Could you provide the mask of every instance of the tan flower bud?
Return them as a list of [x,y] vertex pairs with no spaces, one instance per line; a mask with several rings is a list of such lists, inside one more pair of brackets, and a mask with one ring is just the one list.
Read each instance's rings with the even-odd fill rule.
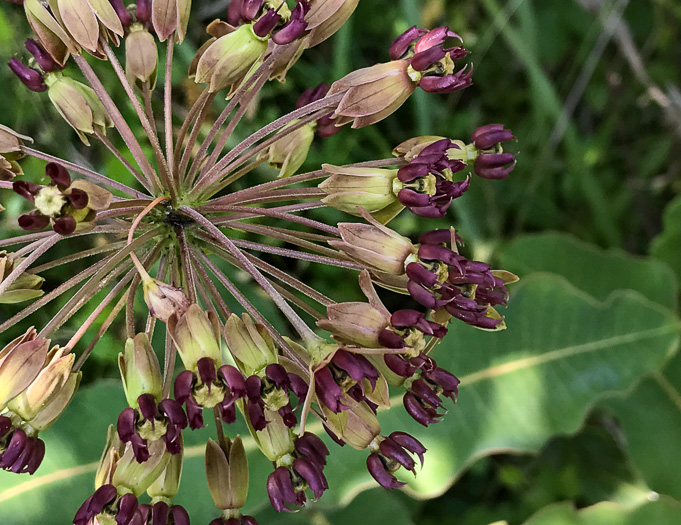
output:
[[222,510],[242,508],[246,502],[249,485],[249,472],[246,452],[241,437],[237,436],[228,446],[228,450],[223,450],[219,444],[209,439],[206,445],[205,460],[206,473],[210,492],[216,507]]
[[135,83],[140,89],[145,82],[149,83],[151,90],[156,85],[158,62],[158,52],[155,40],[152,34],[144,28],[143,24],[136,24],[131,25],[129,33],[125,40],[126,65],[126,75],[131,83]]
[[9,161],[2,155],[0,155],[0,181],[9,181],[14,179],[18,175],[22,175],[23,171],[17,161]]
[[207,357],[213,360],[218,368],[221,363],[221,327],[217,315],[211,311],[206,313],[196,304],[191,304],[185,313],[171,315],[168,321],[168,330],[176,346],[186,370],[197,371],[197,362],[202,358]]
[[117,488],[124,487],[138,497],[144,493],[161,474],[168,465],[171,455],[167,452],[165,442],[161,439],[153,441],[149,441],[147,446],[150,454],[149,459],[143,463],[137,462],[131,444],[127,446],[116,466],[115,471],[112,477],[112,482]]
[[125,445],[121,443],[117,431],[113,425],[109,425],[107,433],[107,439],[99,464],[95,477],[95,489],[107,484],[111,484],[116,467],[125,449]]
[[253,375],[270,364],[277,363],[277,350],[271,337],[264,326],[255,323],[249,315],[244,313],[240,319],[235,313],[226,320],[224,331],[225,341],[230,352],[246,375]]
[[118,362],[126,398],[130,407],[134,408],[138,407],[137,399],[144,394],[152,394],[158,403],[161,399],[162,391],[162,377],[159,362],[146,333],[138,333],[134,339],[128,338],[125,345],[125,354],[119,353]]
[[196,83],[209,83],[209,92],[215,92],[228,87],[241,80],[249,71],[254,64],[263,56],[267,49],[267,40],[256,36],[250,24],[241,26],[235,31],[219,38],[208,47],[202,55],[198,62],[194,79]]
[[[13,304],[36,298],[42,296],[44,292],[40,288],[45,280],[40,276],[28,273],[23,273],[10,285],[6,291],[0,293],[0,304]],[[16,258],[4,251],[0,251],[0,284],[25,258]]]
[[181,452],[177,454],[171,455],[170,459],[165,469],[153,483],[149,487],[146,491],[151,498],[170,499],[175,497],[179,491],[179,488],[182,472],[184,449],[182,446]]
[[326,423],[330,430],[349,445],[354,448],[360,450],[367,448],[373,439],[380,434],[381,428],[377,418],[373,411],[367,406],[364,401],[349,409],[336,414],[322,404],[323,413],[327,418]]
[[45,365],[37,376],[25,390],[6,404],[9,409],[26,421],[30,421],[42,410],[56,398],[69,379],[74,364],[75,356],[67,350],[55,346],[50,352]]
[[276,48],[277,54],[272,65],[270,79],[276,79],[280,82],[284,83],[288,72],[301,57],[306,48],[307,37],[303,37],[285,46],[278,46],[271,41],[268,46],[268,53],[270,53]]
[[417,81],[411,78],[412,73],[408,62],[403,60],[399,60],[372,66],[355,71],[332,84],[327,96],[345,92],[345,95],[334,112],[338,126],[353,122],[352,127],[357,128],[366,127],[382,120],[398,109],[416,89]]
[[54,398],[45,405],[30,422],[31,427],[40,431],[48,429],[61,415],[65,410],[73,398],[82,378],[82,372],[79,371],[75,373],[70,373],[67,380]]
[[0,353],[0,409],[5,407],[6,403],[24,391],[37,377],[46,361],[50,342],[46,338],[35,339],[35,332],[32,328],[23,335],[9,343]]
[[318,327],[331,333],[338,342],[370,348],[378,348],[382,347],[378,339],[379,335],[389,324],[390,318],[388,313],[363,302],[347,302],[333,304],[327,307],[327,319],[322,319],[316,323]]
[[190,304],[189,300],[180,288],[174,287],[155,279],[149,277],[143,279],[143,283],[144,298],[151,314],[158,319],[167,323],[170,316],[174,314],[181,315],[189,308]]
[[97,96],[91,88],[60,73],[52,73],[47,75],[45,81],[48,86],[48,94],[56,109],[78,134],[83,143],[90,145],[86,135],[94,134],[95,130],[105,134],[108,127],[113,127],[113,122]]
[[[267,159],[269,166],[279,169],[279,178],[284,178],[289,177],[297,172],[307,158],[311,145],[314,139],[316,127],[316,123],[311,123],[303,126],[278,140],[271,145],[257,157],[261,159]],[[295,120],[284,128],[293,126],[299,121]]]
[[358,206],[362,207],[372,214],[376,220],[382,223],[386,223],[400,212],[404,207],[397,198],[400,182],[397,178],[398,169],[341,167],[325,164],[321,166],[330,176],[318,186],[322,190],[329,195],[322,200],[326,205],[356,216],[361,216]]
[[72,54],[80,54],[80,46],[76,43],[62,26],[61,21],[55,18],[51,12],[46,8],[40,0],[24,0],[24,6],[28,22],[40,43],[58,64],[64,66],[71,52]]
[[371,268],[390,274],[401,275],[405,273],[405,264],[407,257],[416,252],[416,248],[409,239],[378,223],[369,224],[355,223],[340,223],[338,227],[342,240],[334,240],[328,241],[330,245],[342,251],[352,259]]
[[152,21],[154,29],[159,38],[159,40],[163,42],[169,38],[171,34],[175,33],[177,43],[183,42],[185,37],[191,9],[191,0],[154,0],[152,3]]
[[101,49],[100,38],[113,38],[115,44],[118,45],[118,37],[123,37],[124,31],[119,17],[108,0],[55,0],[52,6],[63,27],[78,44],[91,53],[99,54]]
[[19,134],[10,128],[0,125],[0,156],[8,161],[14,161],[24,157],[21,147],[25,142],[33,142],[33,138]]
[[337,32],[353,13],[359,3],[359,0],[317,0],[311,4],[310,10],[306,16],[310,33],[306,41],[308,48],[314,47],[324,41]]

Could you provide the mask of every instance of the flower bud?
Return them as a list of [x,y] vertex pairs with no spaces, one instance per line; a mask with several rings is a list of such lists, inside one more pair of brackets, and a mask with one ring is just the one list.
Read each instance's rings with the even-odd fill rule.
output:
[[120,442],[118,434],[113,425],[109,425],[107,432],[107,439],[95,476],[95,490],[104,485],[111,484],[117,464],[124,452],[125,448],[124,444]]
[[334,112],[338,127],[353,121],[352,128],[366,127],[382,120],[398,109],[411,95],[417,87],[417,82],[410,77],[409,61],[399,60],[372,66],[352,72],[334,83],[329,91],[329,95],[345,92],[345,95]]
[[123,487],[131,492],[138,497],[145,492],[167,467],[171,456],[166,450],[166,446],[163,440],[152,441],[148,444],[149,454],[149,459],[143,463],[139,463],[136,459],[131,445],[128,445],[116,466],[112,479],[112,483],[117,487]]
[[134,339],[130,338],[126,341],[124,354],[119,353],[118,362],[126,398],[130,407],[138,408],[138,398],[144,394],[152,394],[157,402],[161,400],[162,378],[159,362],[146,333],[138,333]]
[[[267,159],[269,166],[280,170],[278,177],[283,178],[289,177],[297,172],[307,158],[312,143],[314,139],[316,127],[316,123],[311,123],[303,126],[283,137],[272,144],[257,157],[261,159]],[[293,126],[300,121],[294,120],[284,128]]]
[[154,29],[161,42],[167,40],[175,31],[177,43],[182,43],[185,37],[191,9],[191,0],[155,0],[151,3],[152,11],[151,18]]
[[216,507],[222,510],[239,509],[245,505],[248,493],[249,483],[249,472],[246,452],[241,437],[237,436],[228,446],[228,450],[223,450],[218,443],[209,439],[206,445],[205,460],[206,473],[210,492]]
[[151,315],[162,321],[167,323],[172,314],[182,315],[189,308],[190,304],[189,300],[180,288],[174,287],[155,279],[149,277],[143,279],[143,283],[144,298]]
[[381,428],[377,418],[375,414],[364,401],[350,409],[339,413],[334,413],[324,405],[321,406],[327,419],[326,424],[331,431],[340,439],[354,448],[360,450],[367,448],[374,438],[380,434]]
[[[42,296],[44,292],[40,289],[44,281],[43,277],[29,273],[23,272],[4,292],[0,293],[0,304],[13,304],[36,298]],[[0,251],[0,283],[8,277],[15,267],[19,265],[25,259],[20,257],[16,258],[4,251]]]
[[0,408],[4,408],[8,402],[28,388],[39,374],[46,361],[50,342],[46,338],[35,339],[35,332],[32,328],[26,333],[8,344],[0,353]]
[[39,431],[48,429],[61,415],[65,410],[73,398],[82,378],[82,371],[74,372],[70,373],[67,380],[53,399],[44,406],[30,422],[31,427]]
[[41,371],[26,389],[6,404],[9,409],[26,421],[30,421],[44,408],[56,398],[69,379],[75,359],[75,355],[62,348],[54,347],[47,358],[47,362]]
[[252,435],[261,451],[270,461],[275,462],[286,454],[290,454],[294,449],[294,437],[292,429],[286,426],[281,416],[276,412],[265,409],[264,416],[268,422],[263,430],[254,430],[250,420],[247,421]]
[[158,58],[158,53],[156,43],[152,34],[144,28],[143,24],[135,23],[130,27],[130,31],[125,40],[126,62],[126,75],[130,81],[135,83],[140,89],[143,83],[149,83],[150,89],[154,88],[157,76]]
[[243,25],[233,32],[219,38],[208,47],[202,55],[197,64],[195,79],[196,83],[209,83],[209,91],[214,92],[224,89],[240,81],[257,61],[263,56],[267,49],[267,41],[253,33],[253,25]]
[[404,208],[398,201],[396,194],[398,181],[396,179],[398,169],[341,167],[325,164],[321,168],[331,176],[317,186],[328,195],[322,201],[326,205],[356,216],[362,216],[357,207],[363,207],[381,223],[386,223]]
[[113,38],[116,45],[118,44],[118,37],[123,37],[124,33],[123,27],[119,18],[109,1],[99,0],[58,0],[58,18],[66,30],[77,43],[92,54],[99,54],[101,47],[100,38]]
[[54,60],[61,66],[65,65],[70,53],[76,54],[80,54],[80,47],[71,37],[62,26],[60,20],[56,19],[40,0],[24,0],[24,6],[28,22],[40,43]]
[[180,453],[172,455],[165,469],[153,483],[149,487],[147,490],[148,495],[153,499],[173,499],[178,493],[182,473],[183,459],[183,453],[184,447]]
[[331,246],[342,251],[352,259],[371,268],[390,274],[401,275],[405,273],[405,262],[410,255],[416,252],[416,248],[409,239],[400,235],[386,227],[379,224],[345,223],[339,223],[338,227],[342,240],[334,240],[328,241]]
[[309,35],[306,40],[307,49],[313,47],[323,42],[337,32],[353,13],[359,3],[359,0],[317,0],[311,4],[310,9],[306,17],[308,24]]
[[220,323],[216,314],[211,311],[206,313],[196,304],[191,304],[183,314],[176,312],[168,319],[168,330],[177,348],[186,370],[198,371],[197,363],[201,358],[211,358],[218,368],[222,362],[221,355]]
[[410,162],[425,148],[430,145],[445,138],[440,136],[417,136],[409,139],[401,143],[392,150],[393,156],[404,158],[405,161]]
[[317,326],[333,334],[334,338],[341,343],[361,346],[368,348],[379,348],[383,346],[379,341],[379,337],[383,330],[389,326],[390,317],[387,313],[367,303],[361,302],[334,303],[327,307],[327,319],[323,319],[317,322]]
[[249,376],[255,374],[270,364],[277,362],[277,350],[271,337],[264,326],[255,323],[249,315],[244,313],[241,319],[234,313],[226,320],[224,331],[225,341],[230,352],[242,370]]
[[86,135],[92,135],[97,130],[105,135],[107,127],[113,127],[113,122],[98,97],[91,88],[60,73],[52,73],[45,78],[48,86],[48,94],[50,99],[59,113],[76,132],[85,145],[90,145]]

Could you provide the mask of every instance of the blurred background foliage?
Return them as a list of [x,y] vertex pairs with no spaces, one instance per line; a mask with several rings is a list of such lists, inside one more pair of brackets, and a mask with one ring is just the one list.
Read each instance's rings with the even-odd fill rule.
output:
[[[306,88],[387,59],[387,46],[397,34],[415,24],[425,27],[448,25],[462,36],[475,70],[473,87],[448,97],[417,92],[394,116],[368,129],[344,131],[315,145],[302,171],[327,163],[342,164],[389,157],[392,147],[417,134],[435,134],[466,140],[477,126],[501,121],[517,135],[518,166],[507,181],[475,180],[469,192],[455,202],[445,220],[427,222],[404,213],[390,225],[413,238],[426,229],[455,225],[466,241],[466,255],[487,260],[521,275],[506,313],[509,330],[492,335],[456,326],[435,357],[463,379],[459,403],[440,424],[426,429],[406,426],[430,448],[425,467],[407,492],[390,493],[374,488],[363,469],[364,454],[343,449],[331,462],[331,493],[299,514],[279,516],[265,507],[263,479],[253,475],[250,505],[262,524],[304,523],[342,525],[359,521],[425,525],[660,524],[681,524],[681,359],[676,355],[679,331],[677,278],[681,278],[681,66],[681,4],[674,0],[363,0],[348,24],[332,39],[307,53],[282,83],[266,86],[251,119],[238,130],[234,142],[293,108],[297,97]],[[78,401],[46,437],[49,458],[32,481],[0,474],[0,515],[4,524],[65,523],[91,489],[92,470],[104,440],[104,430],[122,407],[123,393],[107,379],[117,377],[115,359],[124,331],[115,326],[85,367],[84,401]],[[97,146],[85,149],[43,96],[29,92],[6,68],[0,68],[0,122],[34,138],[39,149],[92,166],[128,183],[126,173]],[[175,103],[179,117],[197,92],[182,79],[195,50],[205,39],[204,24],[225,14],[227,0],[197,0],[188,42],[178,48]],[[268,261],[303,276],[308,283],[335,298],[349,300],[361,297],[332,269],[271,257]],[[29,32],[20,5],[0,5],[0,63],[19,53]],[[196,438],[181,497],[206,524],[211,516]],[[15,233],[14,218],[25,203],[4,191],[0,227],[5,237]],[[276,322],[276,311],[244,278],[241,283],[267,316]],[[406,424],[399,405],[383,418],[385,434]],[[110,70],[98,68],[117,101],[125,98]],[[61,305],[56,301],[29,320],[43,325]],[[26,158],[23,169],[33,181],[41,177],[42,164]],[[65,340],[89,312],[83,312],[59,333]],[[50,290],[64,278],[61,270],[45,273]],[[386,296],[388,307],[401,307],[402,297]],[[271,178],[274,173],[263,167],[254,177]],[[88,264],[76,261],[69,270],[71,275]],[[1,321],[14,311],[0,304]],[[133,117],[131,106],[123,106],[125,116]],[[26,329],[24,322],[7,337]],[[214,103],[216,116],[224,102]]]

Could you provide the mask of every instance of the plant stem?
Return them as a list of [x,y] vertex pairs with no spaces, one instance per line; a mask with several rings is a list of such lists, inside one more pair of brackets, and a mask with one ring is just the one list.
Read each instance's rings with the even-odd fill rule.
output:
[[165,130],[166,156],[170,178],[179,183],[179,178],[175,171],[173,146],[172,119],[172,77],[175,37],[172,33],[167,41],[165,77],[164,80],[164,114]]
[[9,289],[9,288],[30,266],[34,262],[64,237],[58,234],[54,233],[41,244],[17,266],[4,279],[0,284],[0,296]]

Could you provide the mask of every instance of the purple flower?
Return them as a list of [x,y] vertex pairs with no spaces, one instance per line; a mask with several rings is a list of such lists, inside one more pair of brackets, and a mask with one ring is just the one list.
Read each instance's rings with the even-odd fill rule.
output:
[[393,474],[401,467],[413,472],[415,471],[415,462],[410,454],[415,454],[423,465],[423,456],[426,450],[420,442],[410,435],[403,432],[394,432],[387,437],[382,438],[378,446],[379,450],[370,454],[367,459],[367,469],[374,479],[382,486],[387,489],[394,489],[402,487],[406,484],[397,480]]
[[470,181],[468,177],[462,181],[453,182],[453,173],[459,172],[465,168],[465,164],[458,160],[450,160],[447,155],[447,149],[459,147],[448,139],[442,139],[431,144],[425,148],[407,164],[399,169],[397,177],[403,184],[403,188],[398,192],[398,198],[400,202],[418,216],[434,218],[440,218],[444,216],[453,199],[460,197],[468,189]]
[[316,392],[319,400],[336,414],[351,407],[346,403],[359,402],[365,400],[365,390],[364,379],[368,380],[371,388],[375,388],[379,375],[377,370],[364,356],[339,349],[328,364],[315,372]]
[[[93,495],[88,498],[79,509],[76,514],[73,521],[73,525],[89,525],[96,516],[104,514],[115,520],[117,525],[145,525],[148,523],[145,516],[145,509],[140,506],[134,494],[129,493],[119,497],[115,486],[108,484],[98,488]],[[190,523],[179,521],[176,525],[184,525]]]
[[40,438],[28,436],[25,431],[19,428],[14,428],[10,419],[4,416],[0,416],[0,446],[2,446],[0,454],[0,469],[10,471],[17,474],[26,473],[33,474],[41,464],[45,453],[45,444]]
[[43,80],[42,74],[36,69],[31,68],[25,65],[19,60],[13,57],[8,64],[10,68],[27,88],[35,92],[43,92],[47,90],[47,87]]
[[388,348],[398,349],[410,346],[409,343],[419,333],[426,336],[436,337],[441,339],[447,334],[447,328],[435,322],[427,320],[425,314],[416,310],[407,309],[399,310],[392,314],[390,321],[392,329],[384,329],[379,335],[379,343]]
[[187,511],[180,505],[169,505],[162,500],[152,505],[145,504],[138,507],[138,512],[144,521],[141,522],[142,525],[190,525],[190,520]]
[[489,124],[479,128],[471,135],[471,141],[475,147],[480,151],[474,165],[474,170],[479,176],[489,179],[503,179],[507,178],[516,165],[515,155],[508,153],[504,153],[501,143],[517,139],[510,130],[504,129],[503,124]]
[[274,472],[270,474],[267,480],[267,491],[273,508],[278,512],[292,512],[286,505],[302,506],[306,501],[305,489],[309,488],[313,494],[315,500],[320,498],[325,490],[328,489],[328,483],[323,473],[323,469],[326,463],[326,457],[329,453],[327,448],[319,438],[308,432],[296,439],[293,464],[289,467],[278,466]]
[[119,438],[125,443],[131,442],[137,461],[141,463],[149,460],[148,440],[164,439],[168,453],[175,454],[181,453],[181,431],[187,427],[188,421],[180,403],[171,399],[163,399],[158,405],[152,394],[142,394],[137,400],[139,408],[135,409],[129,407],[123,410],[119,416],[117,426]]

